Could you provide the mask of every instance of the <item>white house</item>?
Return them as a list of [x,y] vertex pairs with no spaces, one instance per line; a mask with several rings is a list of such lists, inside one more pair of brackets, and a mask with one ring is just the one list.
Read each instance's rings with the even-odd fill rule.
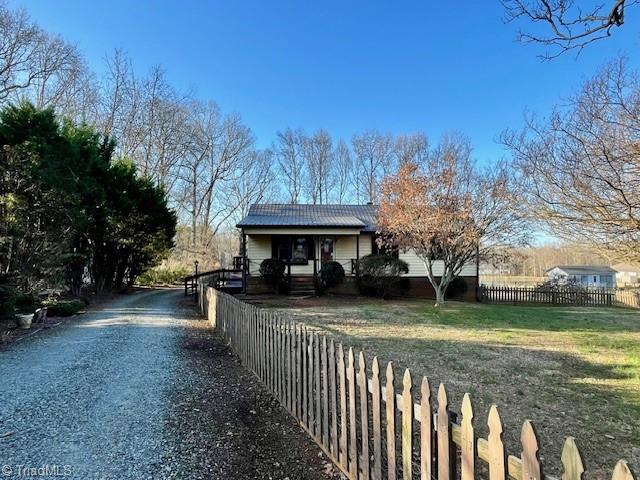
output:
[[636,264],[625,263],[622,263],[611,266],[616,272],[616,283],[618,287],[640,287],[640,265]]
[[[324,262],[333,261],[341,263],[348,277],[355,277],[357,260],[373,253],[380,253],[376,241],[376,219],[378,206],[372,204],[362,205],[257,204],[250,206],[247,216],[236,225],[241,230],[243,241],[243,261],[245,265],[245,286],[247,294],[260,289],[260,264],[266,258],[277,258],[285,262],[293,286],[309,284]],[[426,277],[425,268],[422,262],[413,251],[401,251],[396,254],[409,265],[409,272],[404,276],[409,278],[410,294],[417,296],[430,296],[434,293]],[[478,275],[478,265],[474,261],[464,266],[460,276],[467,282],[470,299],[474,298]],[[436,266],[436,276],[443,270],[442,266]],[[347,286],[352,282],[346,281]]]
[[545,271],[550,281],[560,284],[570,284],[568,283],[578,284],[588,288],[616,288],[616,271],[610,267],[597,265],[559,265]]

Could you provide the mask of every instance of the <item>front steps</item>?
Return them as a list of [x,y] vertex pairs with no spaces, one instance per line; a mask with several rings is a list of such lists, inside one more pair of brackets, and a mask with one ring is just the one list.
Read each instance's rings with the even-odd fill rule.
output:
[[314,278],[311,276],[292,276],[290,280],[290,288],[289,295],[296,296],[315,296],[315,287]]

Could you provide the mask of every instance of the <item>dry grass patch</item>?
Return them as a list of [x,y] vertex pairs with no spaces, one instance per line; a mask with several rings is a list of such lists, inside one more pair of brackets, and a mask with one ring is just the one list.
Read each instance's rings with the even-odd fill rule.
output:
[[464,392],[470,392],[474,401],[477,430],[484,436],[486,417],[491,403],[498,404],[505,426],[505,441],[510,453],[518,453],[519,429],[526,418],[535,422],[542,444],[542,454],[550,474],[559,474],[560,449],[566,435],[574,436],[582,450],[589,472],[597,478],[609,477],[615,462],[623,457],[636,468],[640,468],[640,315],[637,311],[603,308],[531,307],[456,303],[437,310],[430,301],[382,301],[367,299],[327,299],[288,301],[280,298],[262,303],[337,338],[345,344],[365,351],[370,362],[375,354],[382,362],[393,361],[398,375],[405,368],[410,368],[416,385],[421,375],[428,375],[433,389],[440,381],[446,384],[450,397],[450,405],[460,405]]

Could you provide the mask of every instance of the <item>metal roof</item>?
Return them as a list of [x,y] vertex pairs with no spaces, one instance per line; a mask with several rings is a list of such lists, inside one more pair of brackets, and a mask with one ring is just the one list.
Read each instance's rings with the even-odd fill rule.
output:
[[617,272],[609,266],[599,265],[558,265],[558,266],[550,268],[547,272],[551,271],[555,268],[561,269],[568,274],[573,275],[600,274],[614,274]]
[[376,218],[378,206],[374,205],[331,205],[293,204],[255,204],[250,207],[247,215],[236,226],[240,228],[255,227],[329,227],[359,228],[363,231],[372,232],[376,231]]

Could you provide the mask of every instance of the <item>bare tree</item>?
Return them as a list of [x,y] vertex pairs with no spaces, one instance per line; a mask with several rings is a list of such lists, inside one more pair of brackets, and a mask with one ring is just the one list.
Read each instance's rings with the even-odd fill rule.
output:
[[510,149],[521,172],[521,179],[532,212],[547,226],[553,235],[587,245],[631,261],[640,261],[640,78],[636,72],[630,72],[623,58],[606,65],[593,79],[584,84],[580,92],[562,108],[556,110],[548,120],[527,119],[527,125],[522,133],[504,132],[502,140]]
[[287,182],[286,188],[290,204],[296,204],[300,202],[305,177],[304,166],[304,159],[302,153],[302,149],[304,134],[301,130],[293,130],[288,128],[282,132],[277,132],[277,137],[273,150],[277,157],[280,170],[286,178]]
[[320,129],[311,136],[302,136],[302,154],[306,170],[306,189],[311,203],[316,204],[320,204],[327,203],[330,191],[333,187],[333,161],[332,140],[328,133],[324,130]]
[[34,23],[24,10],[11,11],[0,1],[0,102],[27,98],[40,107],[49,106],[57,106],[61,98],[77,80],[86,67],[76,47],[64,41],[61,37],[47,33]]
[[135,146],[135,150],[132,154],[142,172],[167,189],[171,189],[176,179],[175,170],[186,153],[188,141],[190,114],[189,110],[190,100],[188,96],[178,94],[167,82],[164,73],[160,67],[154,67],[148,76],[141,82],[140,91],[140,114],[136,116],[136,125],[130,132],[138,138],[128,142],[131,147]]
[[[254,150],[245,156],[244,160],[231,182],[228,198],[233,214],[232,218],[235,220],[231,226],[234,225],[248,214],[249,208],[252,204],[273,200],[274,190],[274,173],[272,169],[273,151],[268,150]],[[237,241],[241,241],[240,236]]]
[[350,198],[353,175],[353,165],[351,152],[347,144],[344,140],[340,139],[337,144],[333,154],[335,163],[335,197],[338,204],[343,204]]
[[120,50],[114,50],[113,54],[105,58],[106,73],[101,82],[100,93],[101,104],[100,109],[100,126],[103,133],[118,140],[119,155],[133,157],[142,140],[139,131],[140,119],[142,106],[141,89],[138,80],[134,74],[131,60]]
[[[506,245],[524,242],[525,237],[522,218],[514,207],[515,203],[508,170],[503,164],[488,170],[476,169],[470,158],[471,147],[467,139],[457,136],[446,136],[437,147],[432,150],[422,165],[407,163],[401,166],[397,174],[386,178],[383,184],[378,220],[378,225],[384,236],[384,243],[388,246],[403,249],[411,249],[423,262],[427,276],[435,291],[437,305],[444,303],[447,287],[467,263],[475,260],[477,256],[490,257],[492,253]],[[437,270],[438,263],[442,271]]]
[[411,163],[422,164],[428,155],[429,143],[425,133],[414,133],[412,134],[403,134],[396,137],[394,145],[394,153],[397,164],[402,165],[406,163]]
[[507,21],[513,21],[519,19],[524,19],[535,24],[541,24],[544,31],[539,33],[529,32],[519,32],[519,41],[540,43],[553,49],[543,54],[544,58],[554,58],[565,52],[576,49],[580,51],[592,42],[611,36],[614,28],[620,27],[624,24],[626,10],[638,4],[638,0],[609,0],[605,2],[582,2],[578,3],[571,0],[500,0],[506,11]]
[[180,209],[186,213],[189,219],[191,228],[191,243],[194,248],[198,241],[199,222],[204,208],[205,186],[212,183],[209,167],[209,159],[213,149],[213,144],[219,131],[221,122],[219,109],[213,102],[206,104],[194,101],[189,106],[190,115],[188,127],[186,151],[178,169],[177,198]]
[[100,103],[98,82],[93,72],[91,72],[83,60],[67,73],[66,81],[56,83],[56,87],[50,89],[50,96],[47,102],[47,106],[52,106],[61,115],[71,119],[77,123],[82,123],[98,125],[100,120],[100,114],[99,107]]
[[211,148],[206,176],[204,180],[202,222],[205,227],[204,233],[208,234],[208,238],[203,239],[203,243],[207,244],[226,223],[240,205],[234,202],[228,191],[237,172],[241,170],[252,154],[255,140],[251,131],[242,121],[239,115],[231,114],[224,118],[220,127],[219,131],[211,131],[209,135],[211,139]]
[[361,193],[367,201],[375,203],[378,200],[381,181],[384,175],[392,169],[393,163],[393,140],[391,135],[387,134],[382,134],[374,130],[368,130],[362,133],[354,135],[352,139],[352,146],[354,154],[357,173],[355,180],[357,183],[357,196],[359,202]]

